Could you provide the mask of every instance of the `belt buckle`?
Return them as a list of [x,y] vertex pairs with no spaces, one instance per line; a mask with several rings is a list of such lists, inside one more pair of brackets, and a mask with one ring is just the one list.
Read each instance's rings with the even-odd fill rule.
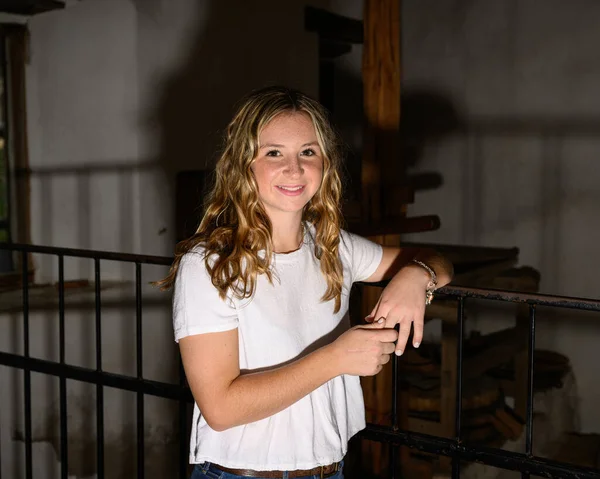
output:
[[[323,466],[320,466],[320,479],[324,479],[325,477],[325,466],[321,465]],[[339,462],[334,464],[334,470],[330,472],[334,473],[338,472],[339,468]]]

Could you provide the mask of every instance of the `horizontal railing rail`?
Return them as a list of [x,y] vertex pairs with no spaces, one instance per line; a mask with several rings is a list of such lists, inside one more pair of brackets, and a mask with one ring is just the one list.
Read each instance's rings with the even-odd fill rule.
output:
[[71,248],[58,247],[34,245],[19,243],[12,243],[0,242],[0,250],[10,250],[18,252],[46,254],[50,255],[72,257],[126,262],[133,263],[161,265],[169,265],[174,261],[172,257],[133,254]]
[[453,286],[446,286],[439,290],[440,294],[450,297],[458,297],[518,303],[524,303],[532,305],[574,309],[593,311],[600,311],[600,301],[591,299],[584,298],[531,293],[490,289]]

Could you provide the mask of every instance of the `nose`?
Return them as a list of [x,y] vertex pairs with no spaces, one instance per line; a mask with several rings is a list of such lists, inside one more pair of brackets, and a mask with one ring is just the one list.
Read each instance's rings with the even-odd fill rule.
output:
[[285,171],[292,176],[301,175],[304,171],[299,157],[295,156],[293,156],[287,162]]

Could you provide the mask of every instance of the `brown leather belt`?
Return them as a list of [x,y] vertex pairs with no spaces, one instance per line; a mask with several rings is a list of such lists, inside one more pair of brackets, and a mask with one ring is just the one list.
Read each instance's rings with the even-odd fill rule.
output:
[[[300,470],[288,471],[287,476],[289,479],[307,476],[318,476],[321,478],[326,478],[331,476],[340,470],[340,463],[335,463],[324,466],[320,466],[307,470]],[[284,472],[275,470],[267,471],[258,471],[246,469],[237,469],[224,467],[214,463],[210,466],[222,471],[240,476],[247,477],[274,478],[284,478]]]

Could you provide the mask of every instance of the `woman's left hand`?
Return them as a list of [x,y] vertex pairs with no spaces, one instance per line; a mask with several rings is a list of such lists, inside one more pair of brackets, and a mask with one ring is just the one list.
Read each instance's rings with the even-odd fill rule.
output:
[[399,335],[396,345],[395,354],[400,355],[404,352],[411,330],[411,324],[414,330],[412,345],[418,348],[423,338],[424,317],[426,296],[426,287],[430,280],[429,274],[422,268],[416,265],[408,265],[399,270],[384,289],[377,303],[371,313],[366,319],[370,323],[383,317],[385,321],[385,328],[393,328],[399,323]]

